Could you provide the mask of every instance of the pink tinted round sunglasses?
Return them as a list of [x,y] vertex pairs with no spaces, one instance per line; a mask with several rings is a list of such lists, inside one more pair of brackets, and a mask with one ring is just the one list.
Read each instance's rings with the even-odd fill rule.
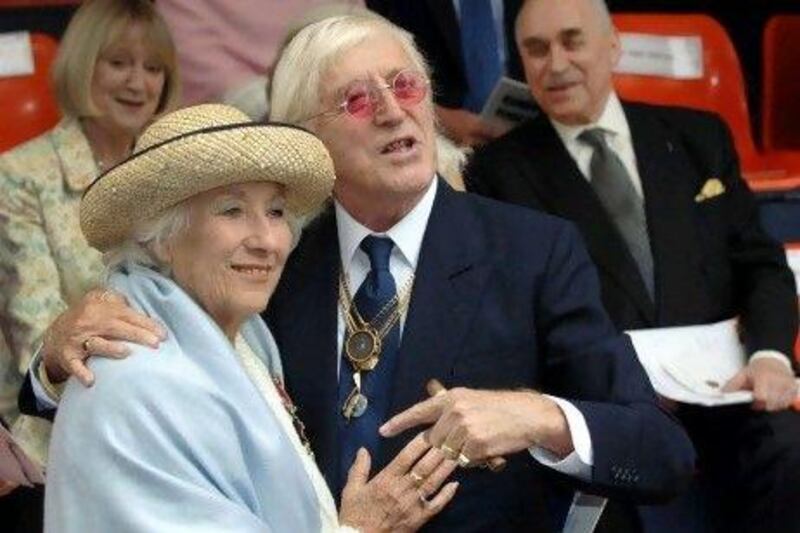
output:
[[346,86],[342,93],[342,102],[335,108],[312,116],[308,120],[326,115],[336,115],[344,113],[358,119],[364,119],[372,117],[380,100],[380,90],[389,89],[400,107],[407,109],[419,103],[427,93],[429,83],[425,75],[413,69],[406,69],[398,72],[394,75],[389,83],[378,83],[373,80],[357,80]]

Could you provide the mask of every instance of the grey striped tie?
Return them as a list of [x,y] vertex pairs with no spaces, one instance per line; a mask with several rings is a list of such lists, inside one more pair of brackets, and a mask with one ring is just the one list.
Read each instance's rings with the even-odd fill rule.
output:
[[638,267],[652,301],[654,295],[653,262],[643,202],[634,187],[629,174],[619,158],[610,148],[605,141],[604,132],[600,127],[586,130],[579,135],[578,139],[592,147],[594,151],[590,162],[590,171],[591,185],[622,235]]

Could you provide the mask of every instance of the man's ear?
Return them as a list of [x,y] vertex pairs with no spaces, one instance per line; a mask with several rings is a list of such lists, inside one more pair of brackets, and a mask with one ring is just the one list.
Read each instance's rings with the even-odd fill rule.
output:
[[611,64],[612,70],[618,63],[622,55],[621,42],[618,31],[615,27],[612,27],[610,36],[611,40],[610,47],[611,45]]

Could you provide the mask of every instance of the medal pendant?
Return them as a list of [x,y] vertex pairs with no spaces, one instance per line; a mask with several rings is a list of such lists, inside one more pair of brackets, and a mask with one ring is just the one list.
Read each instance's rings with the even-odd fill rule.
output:
[[367,408],[369,403],[367,397],[360,393],[359,387],[355,387],[348,396],[344,403],[342,410],[343,415],[348,421],[352,418],[357,418],[363,415]]
[[376,354],[363,362],[357,364],[360,371],[371,371],[377,366],[379,359]]
[[366,328],[355,330],[347,336],[345,343],[345,352],[348,358],[359,370],[370,370],[375,367],[381,347],[381,340],[377,333],[371,328]]

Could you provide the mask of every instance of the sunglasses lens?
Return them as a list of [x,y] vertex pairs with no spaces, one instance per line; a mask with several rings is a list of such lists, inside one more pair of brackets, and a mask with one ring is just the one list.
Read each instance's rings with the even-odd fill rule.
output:
[[392,90],[395,96],[400,103],[405,105],[418,103],[424,97],[426,90],[426,85],[424,77],[419,73],[412,71],[401,71],[395,77],[392,83]]
[[[378,88],[368,81],[359,81],[349,85],[344,94],[344,101],[340,107],[351,116],[357,118],[367,118],[372,116],[378,97]],[[398,72],[392,81],[391,90],[398,104],[404,107],[412,106],[420,102],[426,94],[427,88],[426,78],[420,73],[410,70]]]
[[372,103],[369,92],[369,87],[365,84],[355,84],[346,90],[344,106],[347,113],[354,117],[363,118],[369,116],[372,111]]

